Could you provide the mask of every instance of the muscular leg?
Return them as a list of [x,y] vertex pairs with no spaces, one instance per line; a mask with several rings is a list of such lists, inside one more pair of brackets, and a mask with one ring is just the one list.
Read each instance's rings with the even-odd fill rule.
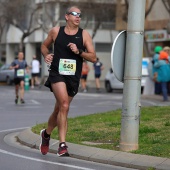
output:
[[48,126],[46,130],[47,134],[49,134],[50,135],[53,130],[57,125],[57,116],[59,111],[59,107],[57,103],[57,101],[54,108],[54,110],[49,118],[48,122]]
[[85,88],[85,81],[82,77],[81,82],[81,87],[83,91]]
[[20,98],[23,99],[24,99],[24,83],[23,79],[20,83]]
[[[60,143],[65,141],[67,130],[67,117],[69,109],[70,104],[73,98],[74,97],[69,97],[67,91],[66,86],[64,82],[53,83],[52,86],[53,92],[56,99],[57,105],[56,103],[55,109],[57,109],[53,112],[54,114],[49,120],[50,125],[47,132],[48,133],[53,129],[54,129],[54,126],[58,126],[59,139]],[[56,120],[50,120],[54,118]],[[51,126],[51,130],[50,129]]]
[[32,75],[31,81],[31,85],[33,88],[34,84],[34,77]]
[[35,85],[39,85],[39,80],[37,75],[35,78]]
[[99,78],[95,78],[96,86],[97,89],[100,89],[100,82]]
[[15,86],[15,91],[16,97],[20,96],[18,95],[19,89],[19,84],[18,84],[16,85]]
[[86,79],[84,79],[84,89],[87,89],[86,84]]

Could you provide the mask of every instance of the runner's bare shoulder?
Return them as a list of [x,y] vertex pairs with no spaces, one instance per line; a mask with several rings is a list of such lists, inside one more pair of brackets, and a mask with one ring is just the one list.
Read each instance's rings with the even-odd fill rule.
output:
[[60,27],[56,26],[57,27],[53,27],[50,31],[51,37],[52,35],[54,42],[57,36],[60,28]]

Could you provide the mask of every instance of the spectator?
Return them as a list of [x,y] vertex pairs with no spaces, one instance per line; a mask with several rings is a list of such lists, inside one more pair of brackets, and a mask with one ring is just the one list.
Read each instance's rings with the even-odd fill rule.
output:
[[167,52],[169,57],[170,57],[170,47],[166,46],[163,48],[164,53],[165,52]]
[[168,57],[169,57],[167,52],[163,51],[161,51],[159,55],[159,57],[157,61],[156,59],[153,66],[155,70],[154,81],[155,79],[155,81],[160,83],[161,84],[161,88],[163,97],[163,101],[168,101],[168,95],[167,82],[170,81],[170,66]]
[[81,75],[81,87],[83,92],[87,92],[87,77],[90,70],[90,68],[86,60],[83,60],[82,70]]
[[152,62],[152,74],[151,72],[150,77],[154,80],[155,84],[154,93],[157,94],[161,94],[161,85],[159,81],[158,83],[155,79],[157,75],[157,68],[155,67],[153,67],[155,62],[158,61],[159,57],[160,50],[161,51],[164,49],[160,46],[156,46],[154,49],[155,54],[153,55]]
[[[170,62],[170,47],[166,46],[163,48],[163,51],[167,52],[169,56],[168,58]],[[170,83],[169,81],[167,87],[168,85],[168,94],[170,94]]]
[[93,64],[94,72],[95,80],[96,88],[96,92],[100,92],[101,85],[100,84],[100,80],[101,72],[104,68],[103,65],[99,60],[99,58],[97,58],[97,62]]
[[35,85],[39,85],[39,81],[40,67],[40,63],[37,59],[35,55],[34,54],[33,59],[31,63],[31,67],[32,71],[31,70],[32,74],[31,83],[31,87],[33,90],[34,86]]

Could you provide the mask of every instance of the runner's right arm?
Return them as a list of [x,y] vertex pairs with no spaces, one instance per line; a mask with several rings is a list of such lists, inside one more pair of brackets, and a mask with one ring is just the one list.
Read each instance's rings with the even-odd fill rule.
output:
[[42,43],[41,48],[41,52],[44,57],[45,62],[48,64],[49,64],[51,63],[53,58],[53,54],[51,52],[49,55],[49,48],[54,42],[58,34],[59,28],[60,27],[56,27],[52,28],[44,42]]

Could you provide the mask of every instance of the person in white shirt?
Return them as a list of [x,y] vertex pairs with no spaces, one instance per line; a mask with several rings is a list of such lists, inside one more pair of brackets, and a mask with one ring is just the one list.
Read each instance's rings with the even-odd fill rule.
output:
[[31,63],[32,74],[31,83],[31,87],[33,90],[34,86],[35,85],[39,85],[39,81],[40,67],[40,63],[37,59],[35,55],[34,54],[33,59]]

